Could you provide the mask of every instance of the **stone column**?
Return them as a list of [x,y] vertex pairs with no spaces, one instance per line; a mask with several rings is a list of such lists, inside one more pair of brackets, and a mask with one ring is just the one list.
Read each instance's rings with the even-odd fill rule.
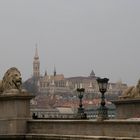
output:
[[35,96],[33,96],[28,93],[24,93],[20,92],[22,93],[15,93],[1,94],[0,97],[0,134],[26,134],[27,120],[31,119],[30,110],[30,99],[31,99]]

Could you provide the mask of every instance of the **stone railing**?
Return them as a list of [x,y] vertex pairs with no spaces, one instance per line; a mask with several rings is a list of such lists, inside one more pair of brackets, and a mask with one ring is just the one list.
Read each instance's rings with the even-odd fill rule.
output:
[[80,135],[84,137],[85,136],[100,136],[105,137],[103,136],[112,137],[116,140],[115,138],[118,137],[138,138],[140,138],[140,132],[139,134],[140,126],[140,120],[108,120],[104,121],[86,120],[31,120],[29,121],[28,122],[28,133],[31,134],[45,134],[64,135],[78,136]]

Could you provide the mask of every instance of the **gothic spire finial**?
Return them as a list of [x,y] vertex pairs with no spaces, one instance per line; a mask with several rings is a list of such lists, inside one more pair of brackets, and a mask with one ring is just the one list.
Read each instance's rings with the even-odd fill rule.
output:
[[45,72],[44,76],[47,76],[47,70],[45,70]]
[[54,76],[56,76],[56,69],[54,64]]
[[36,48],[35,53],[35,57],[33,58],[38,59],[39,59],[38,52],[38,46],[36,42],[35,46]]

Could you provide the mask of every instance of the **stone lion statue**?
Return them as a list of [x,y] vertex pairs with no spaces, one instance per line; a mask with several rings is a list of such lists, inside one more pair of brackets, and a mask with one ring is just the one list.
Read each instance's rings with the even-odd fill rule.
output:
[[121,97],[120,95],[120,99],[132,98],[136,98],[140,97],[140,79],[139,79],[136,86],[132,86],[127,88],[122,95]]
[[6,73],[5,73],[3,78],[1,82],[0,80],[0,93],[4,93],[16,91],[21,91],[22,80],[20,71],[16,68],[15,67],[11,67],[13,68],[8,69]]

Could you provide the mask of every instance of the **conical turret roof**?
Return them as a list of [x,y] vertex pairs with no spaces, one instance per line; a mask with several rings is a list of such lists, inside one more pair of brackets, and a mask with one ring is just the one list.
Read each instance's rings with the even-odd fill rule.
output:
[[90,74],[90,77],[95,77],[95,74],[93,70],[92,70]]

